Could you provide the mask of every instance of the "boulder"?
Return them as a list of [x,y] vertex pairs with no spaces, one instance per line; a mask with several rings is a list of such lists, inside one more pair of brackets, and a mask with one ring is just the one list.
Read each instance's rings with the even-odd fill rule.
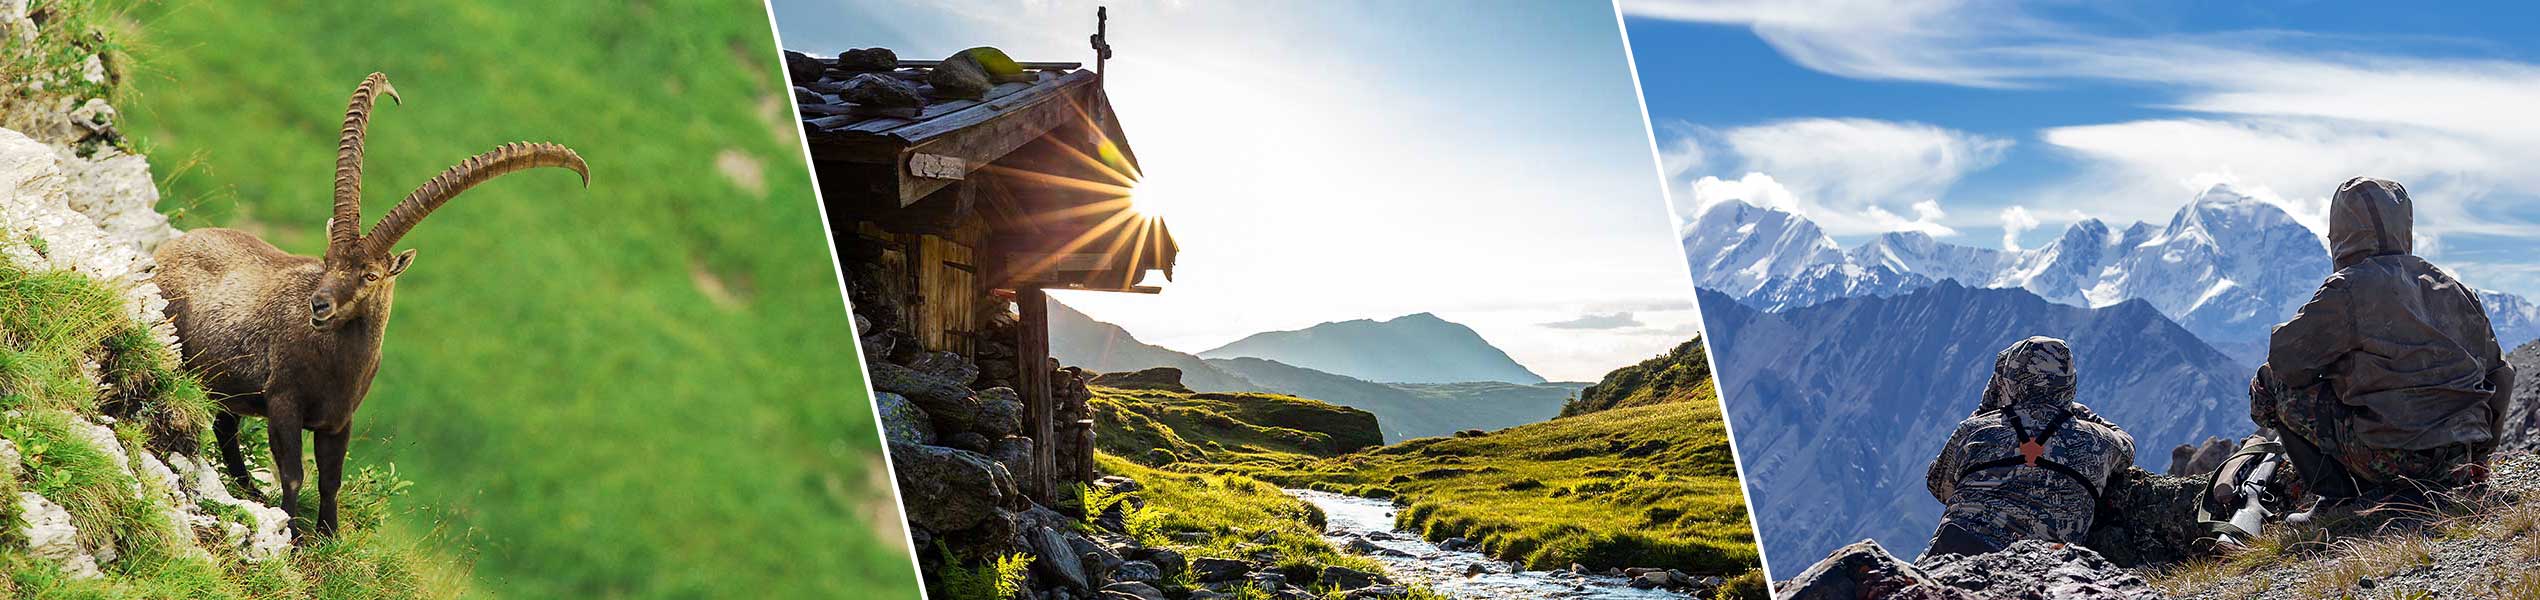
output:
[[999,464],[983,455],[946,447],[893,443],[890,450],[899,491],[906,497],[926,500],[906,504],[908,519],[914,526],[940,532],[949,532],[969,529],[996,515],[998,510],[1018,495],[1010,474]]
[[937,97],[959,99],[981,99],[994,84],[988,72],[965,51],[946,58],[929,71],[927,79]]
[[1019,395],[1014,389],[1003,387],[994,387],[977,392],[970,403],[977,412],[973,422],[976,430],[988,436],[994,437],[1020,434],[1023,429],[1024,407]]
[[872,48],[852,49],[841,52],[834,68],[841,71],[854,72],[866,72],[889,71],[898,69],[898,61],[895,52],[887,48]]
[[948,376],[925,372],[914,368],[886,361],[867,360],[867,368],[874,391],[901,394],[932,412],[939,406],[960,407],[959,401],[971,397],[971,391],[967,386],[967,378],[956,379]]
[[2218,437],[2209,436],[2204,442],[2198,445],[2183,444],[2173,449],[2171,462],[2167,474],[2173,476],[2198,476],[2211,473],[2222,465],[2225,460],[2238,449],[2238,443]]
[[1928,559],[1918,566],[1932,584],[1953,587],[1992,597],[2026,597],[2128,600],[2155,600],[2163,598],[2146,580],[2083,546],[2025,539],[1997,552],[1971,556],[1952,555]]
[[1642,573],[1630,580],[1629,586],[1636,589],[1648,589],[1670,587],[1673,583],[1672,579],[1664,571],[1650,571]]
[[926,105],[926,100],[922,93],[915,85],[891,76],[873,73],[862,73],[854,76],[847,82],[841,96],[844,100],[866,108],[917,108]]
[[894,444],[923,445],[936,443],[936,437],[931,418],[902,395],[889,392],[877,392],[874,398],[888,442]]
[[1119,568],[1113,572],[1113,579],[1119,581],[1128,581],[1152,583],[1164,579],[1162,569],[1153,562],[1141,560],[1129,560],[1123,562]]
[[1783,600],[1850,600],[1882,597],[1931,582],[1911,565],[1896,558],[1872,540],[1864,540],[1841,548],[1792,579],[1776,586],[1773,597]]
[[1183,374],[1180,369],[1172,367],[1155,367],[1136,371],[1123,373],[1108,373],[1097,376],[1090,382],[1093,385],[1122,389],[1155,390],[1189,393],[1193,391],[1183,385]]
[[965,387],[975,380],[979,370],[975,363],[957,353],[946,351],[932,351],[923,353],[907,363],[908,367],[931,376],[948,381],[956,385]]
[[1147,583],[1134,581],[1125,581],[1109,584],[1102,588],[1105,597],[1135,598],[1139,600],[1167,600],[1166,596],[1161,590]]
[[816,59],[806,54],[789,50],[784,52],[785,61],[789,78],[797,84],[804,84],[819,80],[820,76],[827,68]]
[[1029,481],[1032,471],[1032,459],[1033,441],[1028,437],[1009,435],[992,441],[988,455],[1006,468],[1015,478]]
[[1042,576],[1080,591],[1092,591],[1095,578],[1085,570],[1084,564],[1075,553],[1065,534],[1051,527],[1037,527],[1028,537],[1034,557],[1031,568]]
[[2211,544],[2200,541],[2210,534],[2194,521],[2197,504],[2203,501],[2206,480],[2203,473],[2192,476],[2168,476],[2130,467],[2117,475],[2103,493],[2103,503],[2108,507],[2093,524],[2085,543],[2116,564],[2126,567],[2173,563],[2212,552]]
[[949,447],[977,454],[986,455],[994,450],[993,443],[984,436],[976,432],[968,431],[960,431],[944,438],[943,442]]
[[1230,581],[1241,579],[1251,571],[1251,565],[1242,561],[1209,557],[1202,557],[1191,561],[1190,570],[1195,581],[1203,583]]
[[1251,573],[1245,577],[1250,587],[1266,592],[1277,592],[1287,587],[1288,583],[1285,576],[1276,572],[1263,571]]
[[1188,568],[1188,563],[1180,552],[1168,549],[1151,549],[1140,558],[1157,566],[1160,570],[1161,575],[1168,578],[1178,576]]

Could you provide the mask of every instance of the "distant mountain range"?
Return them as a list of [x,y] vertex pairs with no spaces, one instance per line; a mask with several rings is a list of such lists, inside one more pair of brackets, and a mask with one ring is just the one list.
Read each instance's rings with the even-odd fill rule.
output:
[[[1423,313],[1382,322],[1358,321],[1325,324],[1304,330],[1248,337],[1287,356],[1324,364],[1349,363],[1401,373],[1475,373],[1520,374],[1531,382],[1511,383],[1501,379],[1419,383],[1382,383],[1233,351],[1242,341],[1214,350],[1220,357],[1204,358],[1141,342],[1122,327],[1094,319],[1056,301],[1050,301],[1051,352],[1061,363],[1099,372],[1123,372],[1161,366],[1180,368],[1186,388],[1206,392],[1262,392],[1291,395],[1367,411],[1376,415],[1387,442],[1449,434],[1466,429],[1492,430],[1550,419],[1587,383],[1543,381],[1463,326]],[[1359,343],[1429,357],[1418,361],[1363,361],[1345,343]],[[1456,362],[1453,357],[1474,358],[1470,364]]]
[[2137,439],[2138,464],[2158,472],[2166,465],[2171,447],[2213,435],[2234,436],[2251,431],[2245,408],[2246,370],[2138,298],[2096,310],[2052,303],[2022,289],[1976,290],[1945,279],[1926,288],[1890,297],[1844,298],[1772,313],[1745,306],[1711,289],[1698,292],[1713,346],[1722,349],[1714,361],[1767,554],[1778,578],[1789,577],[1833,549],[1869,536],[1907,556],[1921,549],[1941,512],[1924,487],[1924,469],[1957,423],[1974,411],[1997,352],[2019,338],[2045,334],[2070,341],[2078,362],[2081,401],[2128,430]]
[[[2008,251],[1943,243],[1921,232],[1890,232],[1847,251],[1802,216],[1732,201],[1709,207],[1687,228],[1683,242],[1698,287],[1718,291],[1742,303],[1770,313],[1843,298],[1892,296],[1947,280],[1978,288],[2018,288],[2055,303],[2085,307],[2105,307],[2140,299],[2245,366],[2260,364],[2269,328],[2293,315],[2333,268],[2320,236],[2277,207],[2218,184],[2195,196],[2163,226],[2139,222],[2120,230],[2094,218],[2074,222],[2054,241],[2035,249]],[[2518,295],[2481,291],[2502,344],[2511,347],[2540,336],[2540,310]]]
[[1466,326],[1450,322],[1427,312],[1380,321],[1366,319],[1322,323],[1305,329],[1259,333],[1199,354],[1203,358],[1255,357],[1371,381],[1395,383],[1449,383],[1491,381],[1524,384],[1545,383],[1545,379],[1525,368]]

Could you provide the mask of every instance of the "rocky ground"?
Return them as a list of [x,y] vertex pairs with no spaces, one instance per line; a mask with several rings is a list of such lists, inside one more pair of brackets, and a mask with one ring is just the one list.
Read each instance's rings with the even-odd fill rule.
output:
[[[154,207],[159,199],[146,158],[128,153],[115,126],[116,111],[100,96],[114,78],[98,53],[64,61],[62,52],[78,46],[53,43],[37,22],[57,15],[30,13],[26,1],[0,0],[0,65],[11,67],[0,79],[0,179],[0,258],[9,277],[71,272],[116,292],[123,306],[119,318],[146,328],[151,353],[164,360],[174,357],[177,341],[162,311],[166,303],[152,282],[149,249],[177,233]],[[145,501],[176,531],[191,531],[198,544],[185,552],[229,554],[253,564],[281,556],[289,547],[282,510],[232,496],[215,470],[182,435],[156,435],[174,442],[130,443],[119,437],[121,419],[77,407],[109,406],[128,392],[118,390],[106,363],[143,348],[116,349],[110,344],[89,349],[77,369],[97,398],[60,404],[34,399],[45,394],[22,387],[41,383],[21,371],[0,377],[0,395],[12,398],[5,419],[12,439],[0,442],[0,471],[24,484],[11,486],[14,510],[0,511],[10,541],[75,578],[98,578],[128,551],[116,538],[137,534],[102,532],[96,528],[126,525],[101,516],[89,498],[46,496],[76,491],[58,483],[63,456],[93,454],[115,471],[101,475],[127,483],[133,498]],[[60,448],[34,439],[47,427],[64,427],[81,449]],[[155,435],[188,428],[154,421],[138,424]],[[126,419],[164,419],[166,415],[139,415]],[[28,296],[0,300],[33,303]],[[11,361],[41,360],[17,354]],[[0,348],[35,353],[35,348]]]
[[2317,527],[2282,527],[2249,548],[2228,550],[2220,556],[2145,571],[2160,588],[2179,598],[2216,598],[2411,597],[2540,598],[2540,455],[2517,452],[2500,457],[2489,490],[2442,496],[2433,508],[2395,507]]

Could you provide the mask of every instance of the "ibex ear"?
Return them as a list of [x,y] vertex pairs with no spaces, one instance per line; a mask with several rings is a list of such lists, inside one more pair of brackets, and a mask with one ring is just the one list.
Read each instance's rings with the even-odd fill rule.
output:
[[395,255],[389,265],[387,276],[392,277],[399,275],[409,267],[417,254],[417,249],[409,249]]

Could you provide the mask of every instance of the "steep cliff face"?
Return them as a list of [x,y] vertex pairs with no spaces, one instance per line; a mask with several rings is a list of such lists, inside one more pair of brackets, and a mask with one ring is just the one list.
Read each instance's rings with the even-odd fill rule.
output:
[[[1998,352],[2014,340],[2037,334],[2069,340],[2078,360],[2081,401],[2134,434],[2138,448],[2163,449],[2215,435],[2233,436],[2247,432],[2244,370],[2140,301],[2093,310],[2051,303],[2018,289],[1978,290],[1948,282],[1898,297],[1845,299],[1779,313],[1763,313],[1706,290],[1701,300],[1713,346],[1726,350],[1715,361],[1750,491],[1776,576],[1785,577],[1833,549],[1869,536],[1892,548],[1920,548],[1936,522],[1940,508],[1924,488],[1925,467],[1958,421],[1972,412]],[[2168,455],[2156,450],[2137,452],[2141,465],[2158,472]]]

